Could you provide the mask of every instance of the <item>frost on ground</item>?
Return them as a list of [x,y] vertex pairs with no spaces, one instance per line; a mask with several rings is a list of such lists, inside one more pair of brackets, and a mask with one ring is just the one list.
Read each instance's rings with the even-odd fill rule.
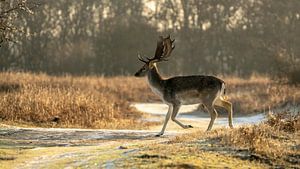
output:
[[[5,140],[14,140],[2,142],[2,145],[9,144],[21,144],[30,142],[31,145],[35,145],[38,144],[42,146],[50,145],[55,146],[68,146],[78,144],[84,141],[103,140],[101,141],[118,140],[122,140],[126,139],[128,140],[149,139],[153,139],[154,135],[159,131],[160,125],[156,128],[149,130],[116,130],[98,129],[100,130],[92,129],[78,129],[56,128],[25,128],[1,125],[0,132],[0,139]],[[188,113],[197,110],[198,105],[189,105],[187,106],[182,106],[178,119],[185,121],[188,123],[194,123],[196,128],[198,125],[208,123],[210,119],[208,115],[203,113],[198,112],[194,113]],[[140,111],[151,114],[156,115],[150,118],[154,119],[163,120],[166,112],[168,108],[166,104],[162,104],[137,103],[132,105]],[[242,117],[238,117],[234,118],[234,124],[237,125],[249,124],[253,124],[261,122],[265,118],[263,114],[259,114],[254,116]],[[171,123],[167,126],[171,126],[165,134],[166,137],[170,136],[174,136],[180,134],[189,132],[191,130],[184,130],[180,128],[172,128],[172,125],[179,127]],[[217,127],[227,126],[228,122],[228,119],[224,117],[219,117],[216,121],[214,126]]]
[[[179,111],[178,119],[186,120],[187,121],[209,121],[210,119],[209,114],[205,112],[201,112],[198,110],[199,104],[195,104],[191,105],[182,105]],[[131,105],[131,106],[142,112],[147,113],[154,115],[165,116],[168,110],[168,106],[166,104],[158,103],[135,103]],[[260,114],[252,115],[253,116],[235,117],[233,119],[233,124],[238,125],[257,124],[261,122],[265,119],[265,115],[262,113],[258,113]],[[216,125],[225,126],[227,126],[228,122],[228,118],[224,117],[218,117],[215,122]]]
[[[144,139],[148,139],[155,136],[156,132],[151,130],[114,130],[98,129],[100,130],[92,129],[74,129],[52,128],[28,128],[12,127],[6,126],[8,127],[0,127],[0,140],[12,140],[22,142],[24,143],[29,142],[32,144],[37,143],[41,145],[48,146],[54,145],[59,146],[64,146],[82,143],[82,141],[92,141],[94,140],[99,141],[122,140],[126,139],[129,140]],[[171,131],[167,133],[166,132],[166,136],[173,136],[178,134],[179,132],[175,131]],[[10,143],[16,144],[12,142],[7,142],[4,144],[12,144]],[[1,145],[4,145],[3,141]]]

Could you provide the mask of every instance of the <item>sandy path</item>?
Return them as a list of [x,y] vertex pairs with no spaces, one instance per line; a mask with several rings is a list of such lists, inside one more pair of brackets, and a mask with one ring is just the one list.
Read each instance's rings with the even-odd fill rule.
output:
[[[196,104],[191,106],[183,106],[180,111],[183,113],[177,117],[184,123],[193,125],[194,129],[182,129],[177,125],[170,121],[168,125],[166,133],[163,137],[158,138],[153,136],[161,129],[161,126],[156,126],[149,130],[102,130],[80,129],[45,128],[24,128],[2,125],[0,127],[0,148],[14,148],[18,147],[24,149],[26,156],[21,156],[14,160],[15,168],[58,168],[62,167],[73,168],[79,167],[88,168],[97,168],[101,167],[108,168],[114,168],[114,163],[119,159],[126,158],[129,154],[139,150],[128,148],[134,145],[147,145],[154,142],[164,142],[177,135],[198,130],[205,130],[210,120],[208,116],[200,113],[197,115],[188,112],[195,112],[197,108]],[[138,110],[154,115],[150,120],[163,120],[167,107],[162,104],[133,104]],[[258,116],[234,118],[234,122],[238,125],[254,123],[257,123],[264,119],[262,115],[256,115]],[[227,118],[219,118],[215,123],[214,128],[227,126]]]

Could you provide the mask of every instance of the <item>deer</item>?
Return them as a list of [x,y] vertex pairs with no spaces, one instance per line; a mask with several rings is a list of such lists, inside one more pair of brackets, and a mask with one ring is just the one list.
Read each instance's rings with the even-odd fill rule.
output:
[[184,129],[193,128],[193,126],[184,124],[177,120],[176,117],[181,106],[181,105],[198,104],[202,104],[210,114],[210,121],[206,131],[210,131],[212,129],[214,122],[218,115],[215,106],[219,106],[224,108],[228,113],[228,117],[229,127],[233,129],[232,118],[232,103],[227,100],[225,96],[225,82],[222,80],[214,76],[201,75],[179,76],[168,78],[163,78],[159,71],[158,72],[157,63],[167,61],[175,47],[174,43],[175,39],[171,39],[170,34],[166,37],[160,36],[157,42],[157,46],[155,52],[154,57],[150,58],[146,57],[146,59],[138,55],[138,58],[144,65],[133,75],[137,77],[142,77],[147,76],[148,83],[152,91],[157,95],[158,95],[163,102],[168,105],[168,111],[165,117],[164,123],[160,132],[156,136],[158,137],[163,135],[165,131],[168,122],[170,118],[174,122]]

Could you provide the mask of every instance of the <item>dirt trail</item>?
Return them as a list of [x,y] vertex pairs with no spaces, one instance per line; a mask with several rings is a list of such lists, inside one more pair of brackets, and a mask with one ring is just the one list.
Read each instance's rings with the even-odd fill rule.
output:
[[[113,166],[115,159],[123,158],[138,150],[128,148],[128,146],[137,145],[146,145],[155,142],[159,143],[164,141],[183,132],[181,131],[168,131],[165,136],[158,138],[154,136],[158,131],[150,130],[88,130],[82,129],[40,128],[24,128],[2,125],[0,127],[0,156],[1,154],[1,149],[8,149],[20,151],[15,160],[13,160],[13,167],[18,168],[43,168],[80,167],[93,168]],[[0,160],[0,166],[10,168],[12,167],[9,161]]]
[[[115,168],[115,165],[135,153],[139,151],[141,147],[149,146],[150,144],[164,142],[180,134],[191,132],[198,130],[205,130],[209,122],[208,116],[203,117],[193,118],[189,116],[179,116],[182,122],[193,125],[194,129],[182,129],[174,123],[170,121],[168,125],[167,131],[163,137],[154,137],[162,126],[156,126],[149,130],[101,130],[79,129],[44,128],[24,128],[4,125],[0,125],[0,157],[2,152],[8,157],[12,156],[12,160],[0,160],[0,168],[78,168]],[[165,112],[164,105],[151,105],[152,110],[148,110],[147,105],[139,105],[138,109],[148,113],[155,112]],[[214,128],[226,126],[225,119],[221,119],[215,123]],[[165,117],[158,114],[151,120],[161,120]],[[181,111],[185,112],[187,108],[183,108]]]

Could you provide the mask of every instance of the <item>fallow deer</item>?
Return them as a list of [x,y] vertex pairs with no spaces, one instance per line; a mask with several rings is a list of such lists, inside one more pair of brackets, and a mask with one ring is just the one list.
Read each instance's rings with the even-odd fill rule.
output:
[[217,77],[200,75],[194,76],[177,76],[170,78],[163,78],[158,71],[156,63],[163,61],[167,61],[167,59],[171,54],[175,47],[173,44],[175,40],[171,40],[170,35],[165,38],[160,36],[158,41],[157,46],[154,57],[145,59],[138,55],[139,60],[144,63],[143,67],[137,72],[135,74],[136,77],[141,77],[147,75],[148,82],[150,87],[154,93],[158,95],[169,107],[162,129],[156,136],[160,136],[163,135],[167,124],[170,118],[176,123],[183,128],[192,128],[192,125],[185,125],[176,119],[179,109],[181,105],[190,104],[195,104],[200,103],[204,105],[210,114],[211,119],[207,129],[207,131],[211,130],[214,122],[218,114],[217,113],[214,107],[216,105],[223,107],[228,111],[228,116],[229,124],[230,128],[233,128],[232,121],[232,104],[223,97],[225,94],[225,82]]

